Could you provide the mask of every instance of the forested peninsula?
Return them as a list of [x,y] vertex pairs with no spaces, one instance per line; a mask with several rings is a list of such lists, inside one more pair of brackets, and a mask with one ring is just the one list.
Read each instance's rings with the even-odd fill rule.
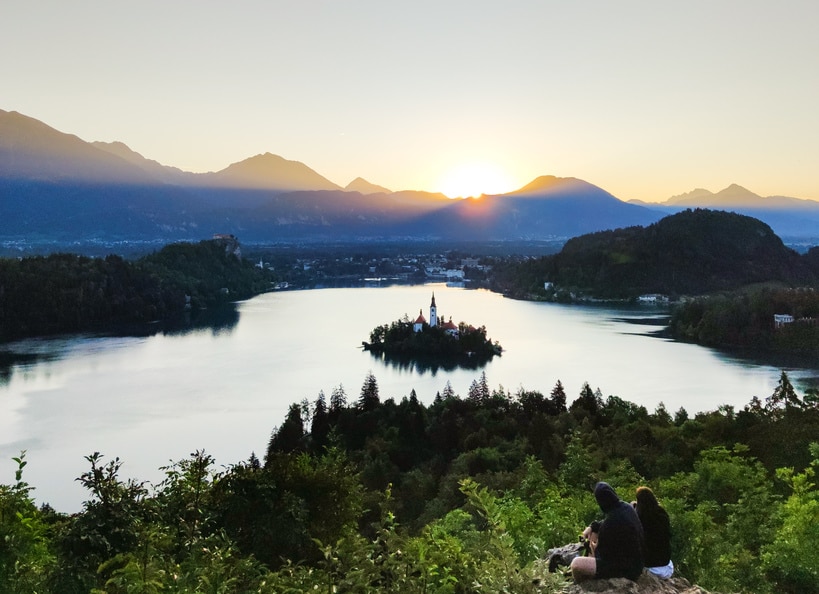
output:
[[819,247],[814,247],[803,255],[789,249],[768,225],[754,218],[729,212],[695,209],[669,216],[647,227],[634,227],[590,234],[570,239],[558,254],[495,267],[491,283],[492,289],[514,298],[576,302],[604,300],[635,302],[642,294],[659,294],[672,302],[669,334],[677,339],[719,348],[752,350],[761,353],[779,353],[819,357]]
[[728,406],[690,416],[684,409],[671,413],[661,404],[653,411],[585,384],[571,401],[560,381],[546,396],[538,391],[490,389],[483,374],[462,397],[447,387],[427,406],[414,393],[398,398],[382,398],[374,375],[366,377],[359,395],[350,399],[339,385],[330,396],[292,405],[284,421],[272,431],[263,460],[251,453],[246,461],[225,465],[201,450],[165,467],[165,480],[155,485],[122,476],[122,461],[96,453],[87,455],[89,470],[77,478],[88,492],[81,512],[68,516],[36,503],[36,490],[25,481],[27,460],[22,453],[14,479],[0,485],[0,581],[4,592],[90,593],[161,592],[419,592],[436,593],[503,592],[557,593],[567,586],[561,573],[549,574],[543,561],[549,548],[575,541],[580,530],[600,514],[590,490],[597,480],[606,480],[628,501],[640,485],[650,485],[671,517],[673,559],[678,575],[715,592],[791,593],[816,591],[819,550],[807,544],[819,538],[819,493],[814,476],[819,464],[819,400],[816,393],[798,395],[784,372],[775,391],[738,410]]
[[0,340],[71,332],[107,330],[171,319],[184,313],[250,297],[269,289],[270,281],[264,271],[243,260],[238,240],[232,235],[199,242],[171,244],[154,253],[133,261],[114,255],[98,258],[68,254],[0,259]]

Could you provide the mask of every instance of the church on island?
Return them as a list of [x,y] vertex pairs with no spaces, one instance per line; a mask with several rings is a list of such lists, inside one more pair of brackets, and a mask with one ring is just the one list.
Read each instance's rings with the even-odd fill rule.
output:
[[[429,323],[425,318],[422,310],[419,310],[419,315],[412,326],[415,333],[421,332],[426,324],[430,327],[439,327],[439,319],[435,299],[434,293],[433,291],[429,313]],[[441,322],[440,326],[446,333],[454,337],[459,337],[459,327],[453,323],[450,315],[449,321]]]
[[486,362],[503,351],[501,345],[487,338],[485,327],[476,328],[470,324],[463,323],[453,324],[451,316],[446,322],[438,310],[434,293],[429,308],[429,318],[426,318],[422,309],[414,321],[406,315],[401,319],[375,327],[370,333],[370,342],[362,342],[363,349],[380,356],[388,356],[400,360],[415,360],[438,365],[462,365],[473,368]]

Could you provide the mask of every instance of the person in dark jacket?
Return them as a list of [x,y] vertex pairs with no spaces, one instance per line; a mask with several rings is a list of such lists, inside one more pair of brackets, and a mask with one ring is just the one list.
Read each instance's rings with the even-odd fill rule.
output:
[[574,581],[623,577],[636,581],[642,572],[643,566],[643,530],[639,519],[633,506],[621,500],[611,486],[604,482],[598,482],[594,490],[594,496],[605,518],[602,522],[596,522],[585,531],[583,535],[589,535],[594,557],[576,557],[570,565]]
[[637,488],[635,508],[644,531],[644,562],[648,571],[664,580],[673,576],[674,566],[671,560],[671,533],[669,516],[665,510],[659,503],[654,493],[650,488],[644,486]]

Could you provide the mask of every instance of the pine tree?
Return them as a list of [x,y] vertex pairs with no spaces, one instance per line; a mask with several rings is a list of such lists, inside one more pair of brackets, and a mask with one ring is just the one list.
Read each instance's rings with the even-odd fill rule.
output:
[[359,401],[359,408],[364,412],[375,410],[380,404],[379,392],[376,378],[371,371],[370,371],[366,377],[361,390],[361,395]]
[[318,451],[327,446],[328,442],[327,438],[330,430],[330,423],[325,398],[324,392],[320,391],[314,406],[310,433],[315,447]]
[[330,413],[333,415],[338,415],[347,405],[347,397],[343,385],[340,384],[334,388],[330,398]]
[[482,371],[478,385],[480,390],[481,400],[484,401],[488,400],[490,396],[490,390],[487,379],[485,371]]
[[563,386],[560,380],[558,379],[550,394],[551,413],[555,415],[566,411],[566,407],[567,397]]
[[268,462],[275,453],[286,453],[303,450],[305,436],[301,408],[299,404],[291,404],[285,420],[281,426],[272,433],[268,446],[267,454],[266,458]]
[[787,374],[783,369],[778,384],[771,396],[766,399],[765,409],[768,414],[775,415],[784,408],[793,407],[802,407],[802,403],[789,379]]

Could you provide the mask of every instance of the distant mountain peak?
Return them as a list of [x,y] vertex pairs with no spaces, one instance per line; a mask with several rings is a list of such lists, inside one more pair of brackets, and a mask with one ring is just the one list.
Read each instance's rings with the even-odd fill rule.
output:
[[737,184],[734,183],[715,194],[705,189],[699,188],[683,194],[669,198],[664,204],[668,205],[694,207],[724,207],[757,206],[764,202],[764,198]]
[[719,198],[738,199],[747,201],[749,199],[758,200],[762,198],[762,197],[739,185],[734,183],[717,193],[715,196]]
[[237,162],[218,172],[210,175],[215,185],[249,189],[261,189],[294,191],[303,190],[340,190],[339,186],[328,180],[301,162],[288,160],[278,155],[267,152]]
[[392,191],[382,186],[371,183],[361,177],[357,177],[344,188],[345,191],[356,191],[362,194],[387,193],[392,193]]
[[587,200],[592,199],[597,200],[622,202],[610,193],[595,185],[581,179],[573,177],[559,177],[551,175],[545,175],[538,177],[522,188],[504,195],[515,197],[540,197],[547,198],[558,197],[564,199],[580,199]]
[[545,191],[553,189],[560,184],[569,180],[573,180],[578,181],[574,178],[562,178],[551,175],[544,175],[538,177],[523,187],[511,193],[516,194],[528,194]]

